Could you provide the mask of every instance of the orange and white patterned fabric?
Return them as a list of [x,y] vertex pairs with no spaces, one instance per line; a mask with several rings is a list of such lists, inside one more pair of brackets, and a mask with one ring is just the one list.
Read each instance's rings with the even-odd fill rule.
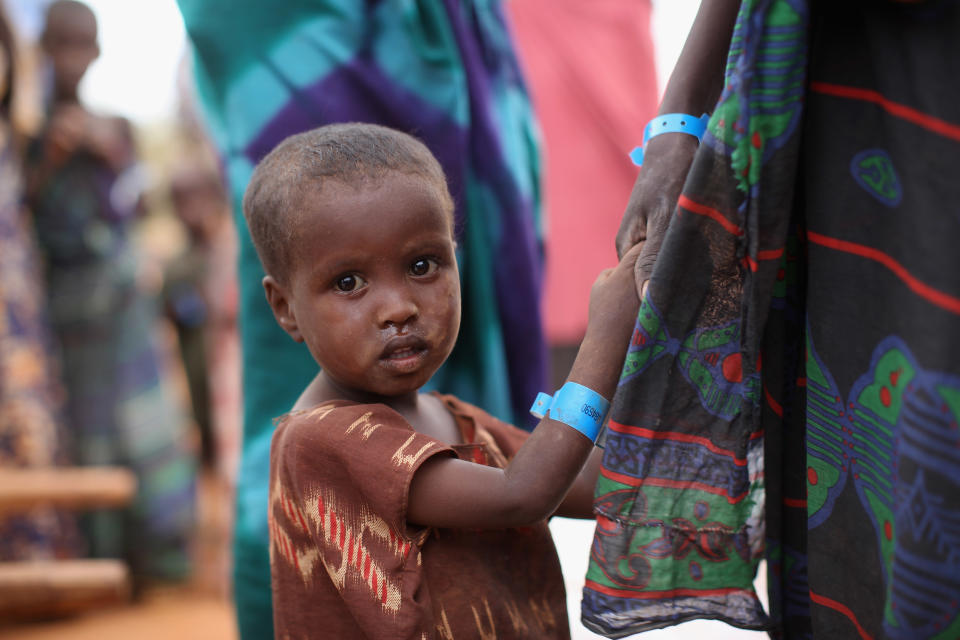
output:
[[278,640],[312,638],[464,639],[469,638],[569,638],[564,588],[557,555],[546,522],[528,528],[500,530],[459,530],[416,527],[405,522],[408,486],[418,466],[434,455],[452,456],[502,468],[528,435],[449,395],[442,398],[456,420],[466,444],[450,446],[415,431],[399,414],[382,404],[363,405],[337,400],[306,411],[289,414],[280,419],[272,444],[269,519],[275,634]]

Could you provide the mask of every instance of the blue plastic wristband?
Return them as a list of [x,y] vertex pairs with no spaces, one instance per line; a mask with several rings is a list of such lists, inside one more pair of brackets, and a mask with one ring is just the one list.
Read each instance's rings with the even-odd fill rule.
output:
[[635,165],[642,166],[645,148],[649,140],[661,134],[679,132],[691,135],[701,140],[710,118],[709,114],[704,114],[698,118],[689,114],[673,113],[658,116],[649,122],[644,129],[642,145],[633,149],[629,155]]
[[530,413],[535,417],[542,420],[544,416],[550,409],[553,397],[543,392],[539,392],[533,404],[530,409]]
[[542,419],[548,411],[551,419],[565,423],[583,434],[595,443],[610,406],[610,402],[588,387],[572,382],[566,382],[552,397],[544,393],[539,393],[530,410],[531,414]]

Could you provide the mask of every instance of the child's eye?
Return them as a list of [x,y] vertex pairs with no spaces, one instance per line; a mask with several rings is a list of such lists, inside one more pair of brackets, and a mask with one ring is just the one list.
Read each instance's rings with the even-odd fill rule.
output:
[[412,263],[410,269],[411,274],[415,276],[424,276],[433,273],[439,266],[437,260],[430,258],[419,258]]
[[366,285],[366,281],[361,276],[354,274],[350,274],[338,278],[335,283],[335,288],[340,291],[349,293],[361,289]]

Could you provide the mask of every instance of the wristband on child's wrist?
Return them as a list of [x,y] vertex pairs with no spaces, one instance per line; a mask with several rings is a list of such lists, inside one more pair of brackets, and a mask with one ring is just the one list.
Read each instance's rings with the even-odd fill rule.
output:
[[540,391],[530,410],[531,414],[541,419],[549,412],[551,419],[564,423],[580,432],[595,443],[611,404],[604,397],[585,386],[572,382],[567,382],[552,397]]
[[635,166],[643,166],[644,150],[649,140],[661,134],[679,132],[695,136],[699,142],[703,137],[710,115],[705,113],[699,118],[688,114],[676,113],[658,115],[646,125],[641,146],[636,147],[629,155]]

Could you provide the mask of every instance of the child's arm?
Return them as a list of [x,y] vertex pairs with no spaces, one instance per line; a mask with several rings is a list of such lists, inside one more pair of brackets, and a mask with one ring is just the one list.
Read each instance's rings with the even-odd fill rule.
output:
[[572,518],[592,519],[596,516],[593,511],[593,502],[594,492],[601,466],[603,454],[603,449],[595,448],[589,457],[581,472],[574,483],[553,515]]
[[[409,489],[407,516],[408,522],[427,526],[473,528],[501,528],[526,525],[542,520],[555,513],[594,449],[594,443],[572,427],[547,417],[543,419],[505,469],[484,466],[453,458],[435,457],[428,460],[415,473]],[[635,324],[638,306],[633,269],[642,244],[630,250],[616,267],[602,273],[593,286],[587,332],[567,380],[587,387],[608,399],[613,397],[631,333]]]

